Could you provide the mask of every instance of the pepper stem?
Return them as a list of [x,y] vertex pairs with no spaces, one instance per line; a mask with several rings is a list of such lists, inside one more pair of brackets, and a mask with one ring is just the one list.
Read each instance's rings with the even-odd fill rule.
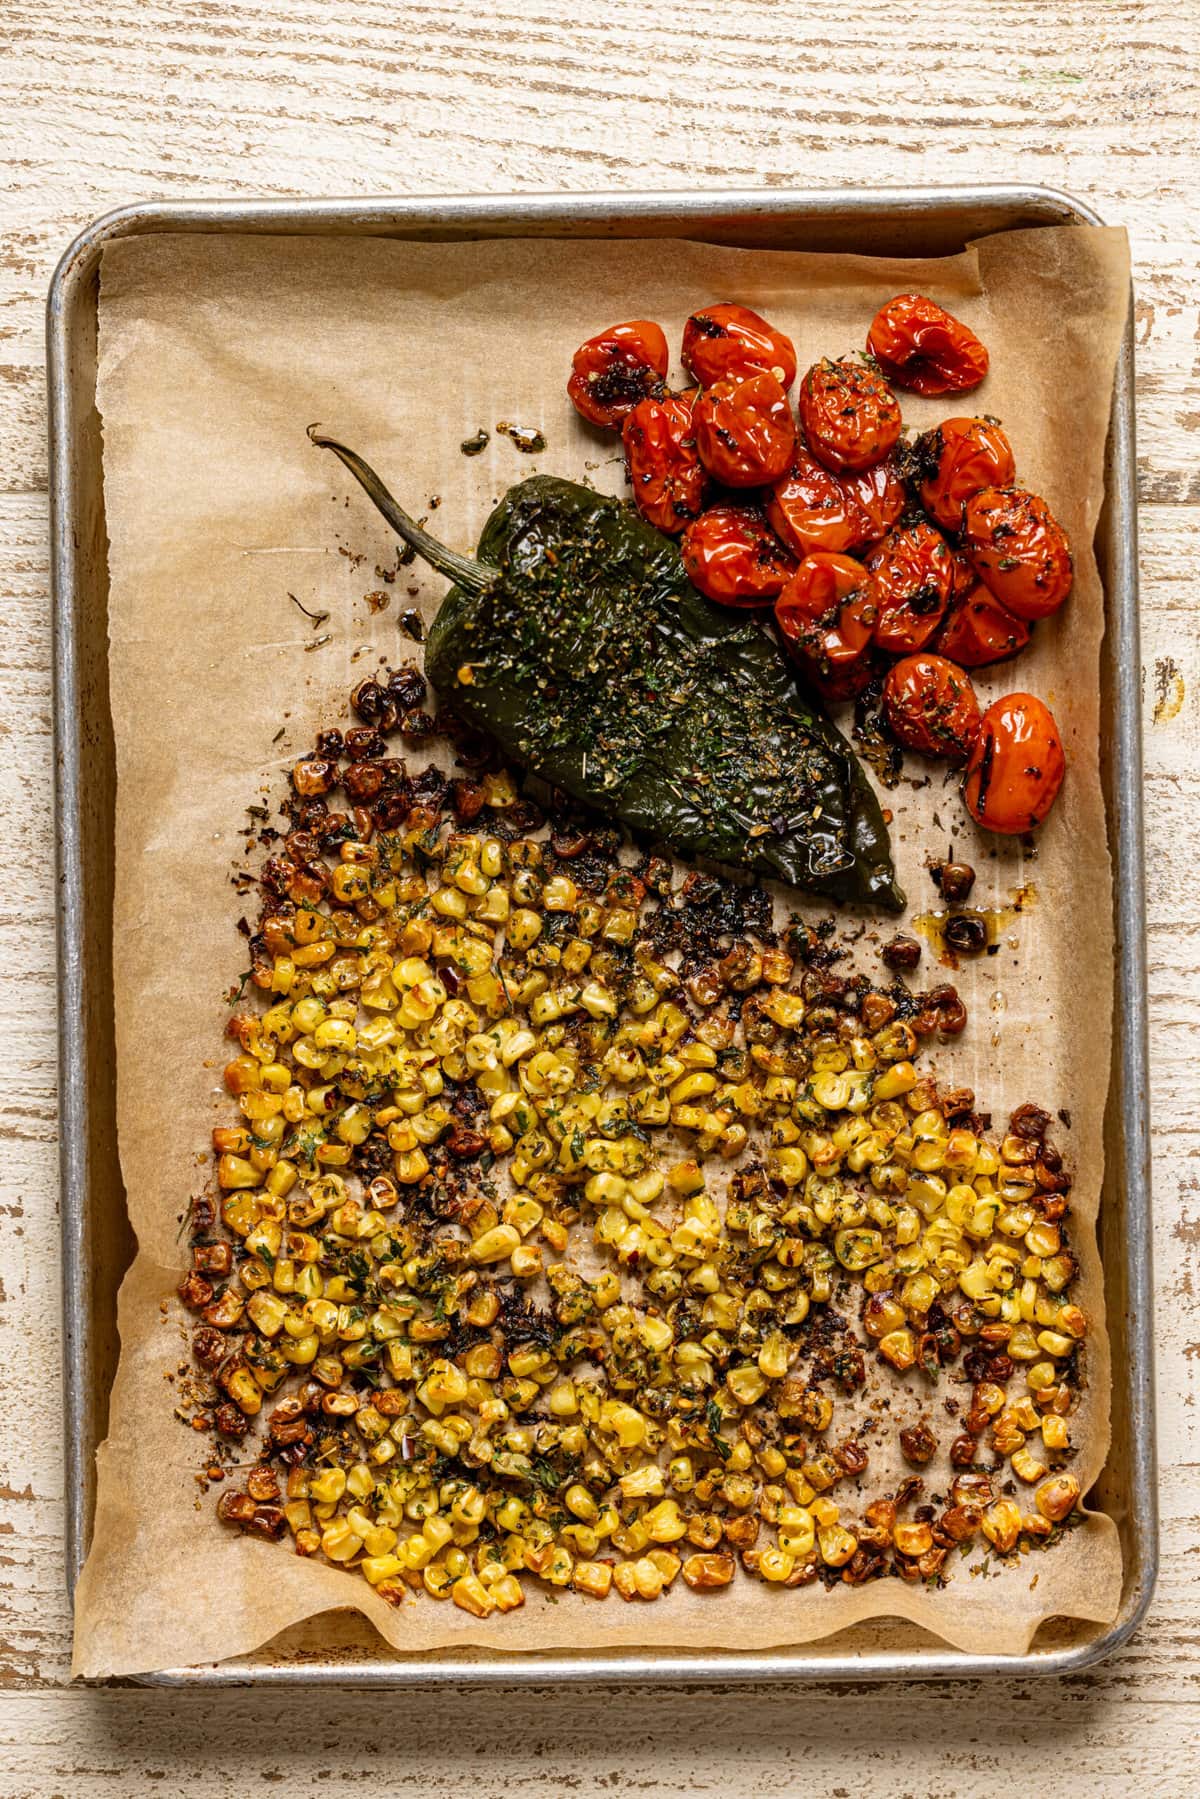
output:
[[449,549],[428,533],[398,504],[374,470],[357,454],[335,440],[319,434],[315,426],[309,426],[308,433],[313,445],[331,450],[351,472],[393,530],[432,567],[458,585],[474,593],[482,593],[495,582],[497,571],[487,565]]

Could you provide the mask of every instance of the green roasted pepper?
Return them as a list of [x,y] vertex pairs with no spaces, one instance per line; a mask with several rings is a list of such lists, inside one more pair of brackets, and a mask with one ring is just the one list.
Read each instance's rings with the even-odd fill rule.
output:
[[428,635],[425,669],[436,687],[467,721],[491,735],[515,761],[604,814],[688,852],[830,897],[901,910],[886,828],[864,772],[843,736],[803,696],[781,651],[753,620],[700,597],[686,577],[677,547],[616,500],[554,477],[535,477],[510,489],[485,525],[476,560],[445,549],[402,511],[367,464],[343,446],[315,434],[312,441],[337,453],[400,536],[454,583]]

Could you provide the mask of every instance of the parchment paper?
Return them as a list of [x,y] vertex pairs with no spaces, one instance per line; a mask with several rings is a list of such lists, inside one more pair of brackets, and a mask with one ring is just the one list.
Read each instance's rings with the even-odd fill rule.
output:
[[[734,297],[766,313],[795,339],[800,363],[859,349],[878,304],[912,287],[941,299],[980,333],[993,355],[988,382],[963,402],[904,399],[905,422],[922,427],[963,410],[999,414],[1016,445],[1019,479],[1049,499],[1076,547],[1075,594],[1016,666],[981,675],[981,698],[1028,687],[1054,708],[1070,762],[1064,791],[1029,863],[1018,845],[984,843],[941,778],[888,795],[899,871],[914,912],[935,902],[925,860],[957,845],[979,869],[977,904],[1004,904],[1024,881],[1036,890],[997,954],[954,975],[971,1009],[967,1034],[934,1058],[942,1078],[971,1085],[998,1125],[1026,1098],[1072,1116],[1058,1138],[1075,1172],[1073,1241],[1083,1268],[1077,1295],[1094,1320],[1073,1466],[1086,1492],[1107,1454],[1110,1380],[1094,1222],[1102,1178],[1101,1130],[1112,1017],[1111,883],[1098,772],[1100,587],[1090,546],[1102,496],[1102,461],[1115,358],[1129,296],[1124,233],[1063,228],[999,236],[945,261],[880,261],[647,242],[515,242],[417,246],[389,241],[160,236],[116,242],[103,255],[99,384],[111,570],[111,690],[118,763],[115,973],[120,1153],[139,1254],[119,1297],[122,1353],[100,1465],[94,1544],[76,1596],[76,1673],[118,1675],[245,1653],[295,1622],[336,1606],[358,1606],[398,1650],[481,1644],[495,1650],[645,1646],[759,1648],[807,1642],[869,1617],[905,1617],[965,1650],[1021,1652],[1049,1616],[1108,1621],[1119,1603],[1120,1552],[1113,1522],[1095,1513],[1053,1549],[973,1577],[956,1557],[939,1592],[899,1581],[786,1591],[742,1578],[716,1596],[677,1589],[653,1606],[540,1594],[531,1580],[525,1609],[485,1623],[423,1598],[394,1611],[361,1579],[221,1528],[195,1485],[204,1445],[173,1418],[169,1375],[189,1360],[172,1294],[186,1262],[179,1215],[212,1174],[199,1158],[227,1104],[219,1088],[225,991],[246,964],[234,887],[247,803],[281,797],[288,768],[321,726],[337,724],[352,680],[416,652],[395,628],[398,610],[414,603],[431,619],[445,584],[412,567],[384,589],[375,569],[395,566],[395,543],[331,458],[309,446],[304,427],[315,420],[368,456],[414,513],[430,511],[444,540],[467,548],[505,487],[539,469],[621,490],[618,449],[577,422],[563,394],[571,353],[582,338],[624,316],[659,318],[675,346],[695,305]],[[494,428],[500,420],[541,427],[548,448],[532,459]],[[889,1421],[897,1427],[931,1405],[916,1376]],[[287,594],[330,614],[324,646]],[[469,460],[459,448],[482,425],[493,434],[486,452]],[[363,596],[383,587],[391,605],[376,615]],[[945,1466],[928,1470],[930,1489],[945,1492]]]

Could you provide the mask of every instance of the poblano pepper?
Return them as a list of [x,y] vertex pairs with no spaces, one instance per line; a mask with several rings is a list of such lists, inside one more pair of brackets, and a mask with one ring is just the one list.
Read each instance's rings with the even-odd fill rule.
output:
[[313,442],[336,452],[401,538],[453,583],[428,634],[425,672],[459,715],[494,738],[512,759],[591,807],[678,849],[829,897],[902,909],[885,824],[865,774],[845,739],[801,692],[781,651],[752,618],[711,604],[690,585],[675,543],[640,520],[619,501],[553,477],[535,477],[510,488],[485,525],[475,560],[444,548],[402,510],[367,464],[344,446],[313,433]]

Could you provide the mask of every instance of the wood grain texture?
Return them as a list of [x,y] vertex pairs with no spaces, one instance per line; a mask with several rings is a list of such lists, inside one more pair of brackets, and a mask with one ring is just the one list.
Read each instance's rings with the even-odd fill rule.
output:
[[[526,1793],[912,1794],[967,1799],[1006,1781],[1107,1795],[1190,1795],[1200,1788],[1200,1425],[1195,1374],[1200,1364],[1200,926],[1192,894],[1200,836],[1200,659],[1195,628],[1200,527],[1200,286],[1193,216],[1200,16],[1194,7],[1125,0],[1002,0],[969,8],[943,0],[886,9],[858,0],[707,0],[651,10],[633,0],[496,0],[484,10],[449,0],[230,1],[64,0],[55,7],[10,0],[0,12],[0,601],[0,791],[5,847],[0,1023],[5,1049],[0,1119],[0,1796],[240,1795],[259,1787],[336,1796],[372,1783],[395,1794]],[[141,198],[1016,180],[1064,187],[1131,231],[1136,282],[1164,1566],[1151,1618],[1131,1646],[1102,1670],[1063,1683],[717,1694],[555,1693],[407,1696],[182,1695],[65,1689],[69,1621],[63,1591],[58,1376],[52,837],[42,306],[53,262],[80,225],[108,208]]]

